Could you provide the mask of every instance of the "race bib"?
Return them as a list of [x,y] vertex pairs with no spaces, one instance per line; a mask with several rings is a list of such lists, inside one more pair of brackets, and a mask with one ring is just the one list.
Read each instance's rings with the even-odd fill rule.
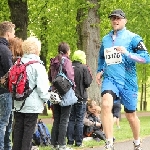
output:
[[114,64],[118,64],[122,62],[122,57],[121,53],[117,52],[116,47],[110,47],[112,48],[108,48],[104,49],[104,52],[105,60],[108,66],[109,65]]

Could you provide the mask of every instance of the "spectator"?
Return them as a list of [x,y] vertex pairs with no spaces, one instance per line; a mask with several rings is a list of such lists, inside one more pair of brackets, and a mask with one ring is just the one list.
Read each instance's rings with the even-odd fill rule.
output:
[[[71,110],[71,105],[67,106],[60,106],[59,103],[58,104],[54,104],[52,105],[53,115],[54,120],[51,133],[51,143],[53,148],[56,149],[63,150],[67,150],[70,148],[66,147],[66,135],[69,118],[69,117]],[[63,56],[65,58],[64,62],[62,65],[62,70],[70,80],[74,83],[74,71],[72,65],[72,63],[69,58],[70,52],[70,46],[66,43],[65,42],[61,42],[58,46],[58,54],[55,58],[51,59],[51,63],[49,73],[48,71],[49,76],[49,80],[51,83],[51,85],[53,81],[56,77],[58,73],[60,64]],[[55,91],[55,89],[52,84],[52,91]],[[75,83],[74,86],[75,88]]]
[[[0,87],[0,150],[11,150],[11,142],[10,138],[12,122],[12,113],[11,115],[12,107],[12,97],[8,90],[5,88],[1,86]],[[8,40],[15,37],[15,25],[11,22],[6,21],[0,23],[0,77],[3,77],[9,70],[12,65],[12,54],[9,48],[8,47]]]
[[[15,62],[16,61],[18,57],[22,57],[23,53],[22,48],[22,44],[23,40],[20,38],[17,37],[9,39],[8,43],[9,41],[9,49],[11,50],[13,59],[12,60],[14,64]],[[13,119],[12,128],[12,140],[13,142],[14,132],[13,133],[14,129],[13,131],[14,127],[14,121]]]
[[50,95],[48,92],[49,87],[49,83],[47,74],[46,70],[39,57],[41,49],[41,43],[37,38],[33,37],[30,37],[22,43],[23,56],[22,56],[21,60],[24,64],[30,61],[39,61],[39,63],[35,63],[31,64],[26,68],[27,74],[29,80],[29,84],[32,89],[36,86],[36,87],[30,95],[26,98],[25,103],[22,109],[20,110],[19,110],[22,105],[22,101],[14,101],[15,112],[14,113],[15,122],[14,129],[14,134],[13,145],[12,150],[31,150],[32,142],[32,136],[34,132],[37,121],[38,115],[40,113],[42,113],[45,104],[50,97]]
[[100,110],[101,112],[100,106],[95,105],[94,101],[88,101],[88,109],[86,115],[85,113],[84,122],[84,136],[87,137],[92,137],[97,141],[104,140],[105,142],[105,136],[103,131],[102,124],[100,118]]
[[118,100],[114,100],[113,109],[112,110],[114,122],[115,125],[116,123],[117,129],[120,129],[120,125],[119,120],[121,113],[121,103],[119,98]]
[[9,49],[11,50],[13,58],[13,64],[17,59],[18,57],[22,57],[23,53],[22,48],[22,44],[23,40],[21,38],[15,37],[16,38],[9,39]]
[[72,107],[67,130],[67,144],[69,145],[73,145],[75,142],[75,146],[82,146],[83,134],[83,123],[84,115],[86,111],[86,104],[88,96],[87,91],[87,89],[90,85],[92,81],[92,77],[90,73],[89,69],[85,64],[86,60],[86,56],[84,52],[80,50],[78,50],[74,52],[72,59],[73,59],[73,63],[72,63],[74,70],[74,80],[76,85],[75,90],[75,94],[78,99],[77,103],[75,103]]

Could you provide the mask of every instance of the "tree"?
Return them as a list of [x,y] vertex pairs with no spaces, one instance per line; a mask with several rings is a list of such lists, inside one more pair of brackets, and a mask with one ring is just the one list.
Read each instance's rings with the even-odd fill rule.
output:
[[83,4],[81,8],[78,9],[77,14],[77,19],[78,23],[77,27],[78,39],[77,43],[78,49],[84,50],[87,56],[87,63],[89,66],[93,74],[93,82],[88,90],[89,94],[89,98],[93,99],[99,102],[100,100],[100,91],[98,86],[96,82],[95,83],[97,65],[99,48],[100,46],[100,32],[99,25],[100,23],[99,14],[97,13],[99,8],[98,0],[90,0],[85,3],[87,4]]
[[[58,44],[62,41],[68,42],[71,48],[71,55],[77,48],[85,51],[87,55],[87,63],[92,70],[93,74],[93,78],[95,81],[95,77],[97,65],[97,56],[99,48],[100,42],[98,38],[102,39],[103,36],[109,32],[111,28],[109,23],[108,14],[113,10],[119,8],[124,10],[128,19],[127,28],[143,37],[145,43],[147,48],[150,49],[150,33],[149,35],[150,28],[149,11],[150,9],[149,0],[143,0],[139,1],[129,0],[124,1],[120,0],[41,0],[8,0],[9,9],[7,3],[3,0],[0,6],[0,21],[9,20],[11,19],[16,25],[17,29],[16,34],[24,39],[27,37],[25,36],[33,35],[37,36],[42,42],[42,48],[41,57],[45,64],[48,69],[49,63],[49,59],[57,54],[57,48]],[[150,69],[149,65],[138,64],[137,67],[139,88],[141,89],[143,83],[144,84],[148,81]],[[99,99],[99,91],[97,85],[94,80],[89,91],[89,97]],[[143,92],[143,97],[146,92],[146,98],[144,96],[143,99],[145,101],[148,96],[149,96],[144,87]],[[146,84],[146,90],[149,85]],[[10,13],[11,13],[11,17],[9,18]],[[144,72],[143,68],[146,67]],[[93,13],[95,8],[95,14]],[[94,91],[96,87],[97,91]],[[141,101],[141,102],[143,106],[143,102]],[[25,35],[26,31],[27,35]]]
[[10,9],[11,16],[11,20],[16,26],[16,36],[20,38],[25,39],[27,38],[27,34],[28,20],[27,5],[27,0],[8,0],[8,4]]

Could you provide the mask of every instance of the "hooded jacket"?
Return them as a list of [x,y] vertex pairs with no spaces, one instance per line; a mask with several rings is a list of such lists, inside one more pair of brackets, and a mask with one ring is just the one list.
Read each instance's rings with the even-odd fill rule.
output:
[[87,89],[90,85],[92,82],[92,76],[87,66],[78,61],[73,61],[72,66],[73,64],[74,72],[75,75],[74,80],[76,85],[75,89],[75,93],[78,98],[78,101],[86,101],[88,97],[87,90]]
[[[37,84],[37,86],[30,95],[25,101],[25,103],[23,107],[19,112],[24,113],[42,113],[42,112],[44,108],[43,104],[47,102],[48,101],[50,97],[50,93],[48,91],[49,87],[49,83],[47,73],[45,68],[40,59],[40,57],[34,54],[28,54],[30,55],[24,54],[21,60],[24,63],[26,63],[30,61],[39,61],[39,63],[35,63],[28,65],[26,69],[29,82],[29,85],[32,90]],[[23,102],[21,101],[14,101],[14,106],[16,110],[19,110]]]
[[[51,58],[50,61],[50,66],[48,74],[49,80],[52,84],[53,81],[56,77],[59,71],[60,61],[58,56],[54,57],[56,58]],[[72,62],[71,61],[67,56],[63,55],[63,56],[65,59],[64,63],[62,65],[62,71],[64,72],[68,79],[70,79],[74,85],[75,88],[74,77],[74,71],[72,66]]]

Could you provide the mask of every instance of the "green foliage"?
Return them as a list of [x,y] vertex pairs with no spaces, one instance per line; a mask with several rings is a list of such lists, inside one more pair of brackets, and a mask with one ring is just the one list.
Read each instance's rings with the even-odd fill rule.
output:
[[42,41],[43,45],[47,44],[46,49],[42,49],[42,51],[47,51],[45,56],[48,62],[49,58],[55,56],[57,53],[57,48],[58,44],[62,41],[66,41],[71,46],[71,50],[72,52],[76,50],[76,40],[77,36],[76,31],[76,2],[72,0],[68,1],[54,0],[48,1],[50,0],[43,0],[41,4],[41,0],[36,1],[36,5],[33,0],[29,0],[28,4],[29,10],[29,16],[30,20],[29,27],[29,34],[33,34],[40,38],[40,40],[42,36]]
[[4,1],[1,1],[0,8],[0,22],[5,21],[10,21],[10,10],[9,12],[8,2],[6,0],[2,0]]
[[[82,9],[82,18],[79,18],[82,22],[87,15],[89,10],[95,6],[92,2],[93,1],[83,0],[41,0],[43,1],[38,0],[36,1],[32,0],[28,0],[28,12],[29,16],[28,35],[34,35],[41,39],[42,43],[42,59],[49,64],[49,58],[54,57],[57,53],[57,48],[58,44],[62,41],[68,42],[71,48],[72,54],[77,48],[77,39],[76,26],[78,23],[76,19],[77,13],[77,9]],[[100,8],[98,12],[97,12],[100,16],[101,21],[100,23],[100,36],[101,38],[110,31],[111,28],[109,19],[108,18],[108,14],[113,10],[118,8],[123,9],[126,14],[128,20],[127,27],[130,30],[142,36],[145,44],[149,51],[150,47],[150,22],[149,18],[150,2],[149,0],[136,0],[138,1],[130,0],[123,1],[121,0],[99,0],[98,4],[100,4]],[[1,2],[0,9],[0,21],[10,20],[10,13],[7,2],[6,0]],[[138,80],[140,84],[141,81],[146,82],[149,76],[150,69],[149,65],[145,65],[146,69],[146,76],[143,76],[143,65],[139,64],[137,65],[138,75]],[[92,24],[91,26],[94,27],[99,25]]]

